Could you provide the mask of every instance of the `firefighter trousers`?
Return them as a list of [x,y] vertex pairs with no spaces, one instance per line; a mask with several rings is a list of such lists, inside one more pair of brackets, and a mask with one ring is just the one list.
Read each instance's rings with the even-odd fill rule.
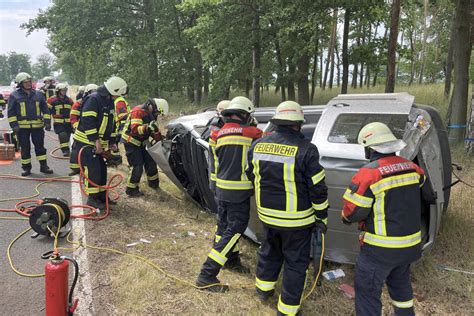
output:
[[80,172],[79,164],[78,163],[78,153],[80,149],[82,147],[79,143],[78,141],[74,140],[72,146],[71,145],[70,160],[70,168],[73,172],[78,173]]
[[[227,214],[227,209],[223,208],[219,205],[219,199],[215,196],[215,200],[217,207],[217,215],[216,213],[217,221],[214,242],[213,247],[218,242],[219,242],[222,236],[228,225]],[[239,242],[237,241],[232,251],[229,255],[226,265],[232,265],[232,263],[237,263],[239,260]]]
[[215,278],[231,256],[235,247],[248,225],[250,209],[250,198],[248,198],[243,201],[235,203],[219,200],[219,206],[226,215],[227,226],[223,231],[221,237],[218,242],[215,243],[201,269],[200,276],[209,279]]
[[[105,186],[107,182],[107,168],[103,157],[94,153],[94,146],[88,145],[81,142],[75,140],[74,144],[77,151],[78,155],[81,154],[81,166],[84,171],[84,175],[96,184],[101,186]],[[84,181],[86,193],[91,197],[105,197],[105,189],[94,186],[88,181],[85,179]]]
[[31,170],[32,167],[31,162],[31,147],[30,138],[34,145],[35,153],[36,157],[42,166],[47,164],[46,148],[44,146],[44,139],[45,133],[43,128],[20,128],[18,135],[18,139],[21,150],[21,165],[24,170]]
[[127,191],[138,191],[139,187],[140,180],[144,169],[147,176],[148,185],[153,188],[158,188],[159,184],[159,179],[157,167],[155,162],[146,149],[145,145],[139,146],[134,145],[129,143],[124,143],[126,154],[127,159],[129,166],[129,171],[127,181]]
[[410,279],[410,264],[392,266],[380,263],[368,254],[363,251],[361,251],[357,259],[355,277],[355,301],[356,315],[381,315],[382,311],[382,304],[380,299],[383,286],[385,282],[394,307],[395,315],[414,315],[413,300],[413,292]]
[[306,274],[310,261],[311,238],[312,234],[312,227],[299,229],[285,230],[264,225],[264,240],[258,252],[258,261],[256,275],[256,286],[259,291],[265,292],[274,290],[283,264],[282,289],[278,303],[278,310],[280,314],[296,314],[300,307],[301,298],[304,288],[306,278]]
[[54,132],[58,135],[60,146],[61,151],[65,154],[69,154],[69,142],[72,131],[72,127],[70,123],[55,123],[54,126]]

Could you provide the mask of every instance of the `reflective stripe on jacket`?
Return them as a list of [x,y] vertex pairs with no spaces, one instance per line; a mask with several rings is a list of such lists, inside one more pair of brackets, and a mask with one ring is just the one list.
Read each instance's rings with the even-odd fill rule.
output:
[[43,95],[32,89],[29,94],[26,94],[23,89],[19,88],[10,95],[8,102],[8,119],[9,123],[12,128],[18,127],[23,128],[43,128],[45,123],[50,125],[50,113],[45,99]]
[[[351,222],[360,222],[360,226],[363,230],[360,237],[361,241],[370,247],[392,249],[407,249],[404,255],[416,258],[420,248],[421,238],[421,216],[422,202],[420,189],[425,181],[424,171],[416,164],[401,157],[393,155],[384,155],[378,154],[382,157],[370,163],[363,167],[355,174],[349,187],[345,192],[343,198],[344,205],[342,215],[347,220]],[[388,252],[384,252],[382,256],[387,257]],[[413,254],[408,250],[413,247]],[[398,252],[398,257],[402,256]]]
[[148,124],[153,120],[153,116],[146,111],[143,107],[143,105],[140,105],[133,108],[126,119],[126,122],[121,135],[123,142],[132,144],[138,146],[142,146],[146,140],[150,137],[150,132],[148,128]]
[[[216,187],[216,173],[218,161],[216,154],[216,141],[209,137],[209,154],[208,158],[209,178],[209,186],[211,191],[215,193]],[[209,121],[207,125],[209,126],[210,133],[218,133],[224,124],[222,117],[216,116]]]
[[73,128],[76,129],[79,123],[79,119],[81,114],[82,106],[82,99],[77,100],[72,106],[70,114],[70,121]]
[[253,187],[245,172],[248,166],[247,159],[247,152],[251,145],[253,140],[260,138],[262,134],[261,130],[253,126],[242,125],[237,121],[228,119],[220,130],[211,134],[211,139],[216,142],[216,155],[218,161],[216,175],[216,194],[218,199],[229,202],[238,203],[250,197]]
[[122,132],[124,128],[128,114],[130,113],[130,108],[128,102],[121,96],[120,96],[114,100],[115,114],[115,123],[116,121],[117,134]]
[[51,114],[53,118],[53,124],[62,124],[66,123],[69,124],[70,122],[71,109],[73,104],[73,100],[66,96],[62,97],[56,96],[48,99],[47,101]]
[[255,186],[255,196],[259,218],[264,224],[281,228],[302,228],[312,225],[317,219],[327,224],[327,211],[329,207],[327,196],[327,187],[325,183],[325,173],[319,162],[319,154],[316,146],[306,139],[303,134],[288,127],[278,127],[276,132],[257,141],[251,148],[248,155],[249,163],[249,172]]
[[115,143],[115,139],[116,135],[115,131],[114,110],[113,100],[107,97],[108,93],[103,86],[100,86],[98,90],[84,98],[79,123],[74,134],[74,139],[86,144],[93,145],[97,139],[104,141],[108,141],[111,143]]

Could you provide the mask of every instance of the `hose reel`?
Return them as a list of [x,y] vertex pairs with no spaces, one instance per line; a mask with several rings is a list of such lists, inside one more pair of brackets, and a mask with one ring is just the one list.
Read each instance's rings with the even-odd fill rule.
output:
[[30,212],[29,223],[32,229],[37,233],[36,236],[31,236],[34,238],[40,235],[54,237],[54,235],[58,234],[58,228],[60,230],[66,226],[70,218],[70,210],[66,201],[59,198],[44,198],[42,203],[35,207]]

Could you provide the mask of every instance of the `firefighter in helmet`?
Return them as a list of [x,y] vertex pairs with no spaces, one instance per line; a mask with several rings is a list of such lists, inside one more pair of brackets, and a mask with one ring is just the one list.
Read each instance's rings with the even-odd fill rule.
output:
[[[75,131],[79,123],[79,119],[81,114],[83,101],[90,94],[96,91],[98,87],[96,84],[89,84],[84,87],[84,92],[81,99],[79,99],[73,104],[70,115],[71,125],[73,132]],[[75,149],[78,147],[73,144],[70,156],[70,167],[71,171],[68,176],[73,176],[80,173],[78,161],[78,151]]]
[[143,194],[139,189],[139,184],[144,168],[147,178],[148,186],[154,189],[159,188],[159,179],[157,167],[155,162],[147,151],[146,145],[150,136],[156,141],[160,141],[162,137],[158,127],[157,119],[159,115],[166,115],[170,109],[167,100],[156,98],[149,98],[144,104],[134,107],[128,116],[122,134],[122,141],[124,145],[129,166],[129,173],[126,190],[126,194],[130,197],[142,196]]
[[76,101],[80,100],[84,97],[85,91],[85,87],[87,86],[79,86],[78,90],[78,94],[77,92],[75,99],[76,97]]
[[69,146],[69,141],[72,131],[70,119],[71,108],[73,104],[73,100],[67,96],[68,85],[65,83],[59,83],[56,87],[56,96],[50,97],[47,101],[53,119],[53,123],[54,131],[58,136],[60,144],[60,148],[64,156],[69,156],[70,151]]
[[250,213],[250,197],[253,191],[253,187],[245,172],[247,165],[247,152],[253,141],[261,137],[262,131],[254,126],[250,125],[254,108],[253,103],[245,97],[239,96],[232,99],[228,107],[221,112],[225,123],[219,131],[211,135],[212,140],[216,142],[217,169],[216,174],[216,195],[219,207],[219,227],[225,227],[221,233],[219,241],[215,243],[202,267],[196,282],[196,285],[206,290],[214,292],[224,292],[228,290],[228,286],[220,283],[216,276],[229,260],[227,266],[241,272],[249,272],[248,268],[242,266],[239,255],[234,250],[241,236],[247,227]]
[[56,90],[55,82],[54,78],[50,77],[51,76],[47,76],[43,78],[44,85],[41,87],[39,91],[44,94],[44,95],[46,99],[47,100],[52,97],[55,96],[55,88]]
[[274,288],[283,267],[282,288],[277,307],[279,315],[294,315],[298,313],[306,278],[306,274],[310,261],[311,239],[314,230],[319,229],[322,233],[326,232],[328,204],[324,170],[319,163],[319,155],[317,147],[304,137],[300,130],[305,120],[302,107],[294,101],[285,101],[278,106],[271,121],[276,127],[275,132],[258,140],[253,144],[248,153],[249,169],[249,176],[254,183],[258,215],[264,226],[264,240],[258,252],[258,260],[256,276],[256,290],[260,300],[267,301],[274,293]]
[[361,233],[359,237],[361,248],[356,264],[355,281],[355,306],[357,315],[379,315],[383,312],[380,297],[383,286],[386,282],[396,315],[414,315],[413,300],[413,293],[410,281],[410,264],[421,257],[421,227],[422,189],[425,179],[424,171],[413,162],[395,155],[407,145],[401,140],[396,138],[388,126],[379,122],[372,122],[363,127],[358,136],[358,143],[364,147],[366,159],[371,160],[353,176],[352,181],[343,196],[342,222],[346,224],[358,222]]
[[[73,136],[74,139],[73,150],[78,152],[80,156],[81,166],[84,170],[85,175],[93,182],[98,185],[103,186],[107,183],[107,172],[105,160],[107,145],[112,151],[117,149],[116,140],[114,114],[114,105],[113,100],[126,92],[127,84],[122,78],[113,76],[96,89],[97,91],[87,96],[83,101],[81,114],[78,125]],[[89,196],[87,204],[98,209],[103,209],[106,205],[106,193],[105,189],[97,187],[86,181],[86,192]],[[108,202],[114,204],[110,199]]]
[[10,96],[8,102],[8,120],[11,127],[17,136],[21,150],[21,163],[23,171],[21,176],[27,176],[31,174],[31,149],[30,138],[34,145],[36,157],[40,164],[40,172],[47,174],[52,174],[53,172],[47,164],[46,148],[44,146],[44,138],[45,134],[44,129],[51,130],[51,119],[49,110],[44,95],[32,89],[32,78],[28,73],[20,72],[16,77],[15,81],[17,85],[16,89]]
[[4,117],[3,110],[5,110],[6,103],[4,98],[3,94],[0,93],[0,118],[3,118]]

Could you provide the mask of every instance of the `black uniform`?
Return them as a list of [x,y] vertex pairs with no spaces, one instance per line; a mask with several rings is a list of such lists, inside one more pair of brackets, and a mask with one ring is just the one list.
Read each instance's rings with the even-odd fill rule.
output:
[[55,96],[55,90],[56,86],[55,85],[51,85],[47,88],[44,86],[39,89],[40,92],[44,95],[46,100],[48,100],[50,98]]
[[[101,156],[95,154],[95,142],[99,139],[104,149],[110,144],[115,144],[114,104],[108,92],[104,86],[100,86],[96,92],[89,95],[83,100],[81,115],[78,125],[73,137],[74,139],[73,149],[78,155],[82,147],[84,149],[81,157],[81,166],[84,170],[85,174],[90,180],[99,185],[105,185],[107,180],[107,173],[105,161]],[[105,189],[97,188],[86,182],[86,191],[88,195],[94,197],[105,198]]]
[[306,277],[306,273],[310,260],[311,237],[314,224],[317,220],[326,224],[328,207],[327,188],[324,181],[325,177],[324,169],[319,165],[319,154],[316,146],[306,139],[303,134],[288,127],[279,126],[276,132],[257,141],[251,148],[248,155],[249,165],[249,177],[254,181],[256,203],[259,217],[264,225],[265,237],[258,253],[258,261],[256,277],[256,283],[257,291],[272,294],[283,264],[283,278],[282,291],[278,304],[278,311],[282,314],[296,314],[299,308]]
[[8,102],[8,120],[10,125],[13,130],[18,130],[18,139],[21,149],[21,160],[22,168],[26,171],[31,170],[31,153],[30,136],[35,148],[35,154],[42,167],[47,165],[46,149],[44,146],[44,127],[50,128],[51,121],[50,113],[44,95],[34,90],[30,90],[29,95],[21,88],[19,88],[10,95]]
[[61,151],[62,149],[63,154],[68,155],[69,153],[69,144],[70,136],[72,132],[71,119],[70,121],[71,108],[73,104],[73,100],[66,96],[57,96],[47,99],[48,103],[53,119],[54,132],[58,135]]

